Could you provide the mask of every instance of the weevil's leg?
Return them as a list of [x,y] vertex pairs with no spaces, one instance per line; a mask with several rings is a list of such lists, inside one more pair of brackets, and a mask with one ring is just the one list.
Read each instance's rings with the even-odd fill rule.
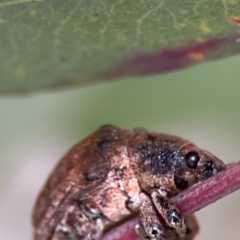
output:
[[166,227],[165,231],[167,236],[167,240],[194,240],[194,239],[197,234],[199,230],[199,227],[196,219],[194,215],[192,214],[185,216],[186,232],[184,235],[179,236],[176,231],[176,230],[170,227]]
[[151,193],[151,196],[153,201],[156,208],[159,213],[163,218],[167,224],[171,227],[175,229],[180,236],[184,234],[185,234],[186,230],[186,225],[185,227],[184,219],[181,214],[178,210],[169,200],[169,199],[161,195],[159,192],[155,191]]
[[137,233],[144,239],[159,240],[166,240],[166,236],[165,236],[163,227],[160,221],[157,216],[157,213],[153,204],[150,198],[144,193],[140,193],[141,206],[140,207],[140,214],[141,224],[140,224],[136,226]]
[[106,220],[104,216],[100,214],[95,211],[93,211],[80,201],[75,200],[70,204],[72,205],[67,206],[65,210],[64,214],[62,218],[57,225],[52,236],[51,240],[98,240],[101,238],[103,229],[105,224],[108,220]]

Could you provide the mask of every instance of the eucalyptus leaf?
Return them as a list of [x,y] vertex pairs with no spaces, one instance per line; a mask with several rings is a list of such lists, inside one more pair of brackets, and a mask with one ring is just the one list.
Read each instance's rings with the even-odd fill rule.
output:
[[208,60],[240,53],[240,0],[186,0],[182,1],[170,0],[43,0],[36,1],[24,0],[0,0],[0,89],[1,93],[26,92],[47,89],[54,89],[73,86],[77,84],[81,86],[105,80],[109,81],[126,76],[133,76],[165,72]]

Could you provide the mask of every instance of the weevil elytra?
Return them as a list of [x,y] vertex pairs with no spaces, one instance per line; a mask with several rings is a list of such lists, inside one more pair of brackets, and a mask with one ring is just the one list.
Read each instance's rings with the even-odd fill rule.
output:
[[176,136],[149,132],[141,129],[131,130],[124,130],[111,125],[106,125],[101,128],[72,148],[58,164],[49,177],[36,202],[33,214],[34,240],[99,240],[105,232],[133,216],[139,213],[141,221],[136,227],[136,231],[143,239],[160,240],[193,240],[198,230],[198,225],[193,215],[183,217],[176,207],[171,202],[171,198],[187,188],[214,175],[225,168],[225,164],[209,152],[199,148],[189,141]]

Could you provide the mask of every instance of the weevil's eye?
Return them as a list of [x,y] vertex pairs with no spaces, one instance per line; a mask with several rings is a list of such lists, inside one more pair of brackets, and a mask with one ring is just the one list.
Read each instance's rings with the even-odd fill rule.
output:
[[190,168],[196,169],[199,161],[200,159],[200,157],[198,153],[193,151],[190,152],[189,152],[185,155],[185,159],[186,165]]

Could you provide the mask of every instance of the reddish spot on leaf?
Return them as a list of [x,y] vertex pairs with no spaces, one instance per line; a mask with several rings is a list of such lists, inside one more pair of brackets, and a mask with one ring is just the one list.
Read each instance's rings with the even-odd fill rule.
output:
[[230,16],[229,15],[228,20],[237,24],[240,24],[240,17],[236,17]]
[[190,51],[187,53],[187,55],[191,60],[196,61],[200,61],[204,59],[204,53],[199,49],[194,49]]
[[120,64],[105,71],[99,75],[103,78],[115,78],[127,76],[134,76],[151,74],[167,72],[173,70],[181,69],[194,64],[199,63],[200,60],[210,60],[220,58],[226,56],[232,52],[239,52],[235,49],[239,49],[240,47],[238,39],[240,39],[240,34],[229,37],[222,38],[216,39],[212,39],[208,41],[202,42],[193,42],[184,47],[176,48],[165,50],[159,52],[148,54],[140,54],[137,56],[124,61]]

